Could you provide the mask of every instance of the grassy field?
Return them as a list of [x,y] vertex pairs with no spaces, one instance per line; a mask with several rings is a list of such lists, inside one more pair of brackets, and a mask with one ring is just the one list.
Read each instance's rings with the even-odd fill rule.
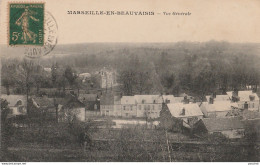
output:
[[259,153],[260,149],[259,145],[251,146],[244,146],[229,144],[207,144],[203,141],[198,141],[180,133],[168,133],[167,138],[164,130],[149,130],[142,128],[106,129],[97,129],[91,128],[87,130],[92,142],[90,146],[87,146],[85,150],[81,144],[79,143],[78,134],[80,130],[78,126],[69,126],[65,124],[53,124],[52,126],[44,127],[35,126],[35,127],[15,129],[13,136],[9,139],[7,151],[2,155],[1,161],[17,161],[21,162],[36,161],[36,162],[47,161],[61,162],[68,161],[79,162],[90,161],[92,162],[119,161],[123,162],[128,161],[146,162],[171,161],[259,161],[259,157],[255,156]]

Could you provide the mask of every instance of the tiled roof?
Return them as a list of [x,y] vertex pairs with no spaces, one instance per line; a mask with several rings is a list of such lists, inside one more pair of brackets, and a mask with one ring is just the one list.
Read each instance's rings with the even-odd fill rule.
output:
[[151,104],[155,103],[159,104],[157,103],[162,103],[163,99],[162,101],[162,96],[158,95],[135,95],[134,98],[137,104]]
[[[200,109],[198,105],[196,104],[187,104],[179,103],[176,103],[172,104],[167,104],[167,106],[169,110],[172,115],[173,116],[178,118],[187,117],[199,116],[203,116],[203,114]],[[185,114],[182,114],[183,109],[185,109]]]
[[9,102],[9,106],[16,106],[17,102],[20,100],[22,101],[23,105],[26,105],[27,101],[26,103],[26,96],[24,95],[10,95],[2,94],[1,97],[3,99],[5,99]]
[[232,118],[205,118],[201,119],[208,131],[212,132],[216,131],[220,131],[236,129],[241,129],[245,127],[239,118],[230,117]]
[[238,104],[236,103],[232,103],[229,101],[215,101],[213,102],[215,103],[211,104],[207,102],[203,102],[201,106],[201,109],[206,110],[208,112],[215,112],[228,111],[232,110],[232,107],[238,108]]
[[[251,90],[249,91],[238,91],[238,96],[240,99],[240,101],[250,101],[250,96],[254,96],[256,98],[253,100],[259,101],[259,98],[257,94],[252,92]],[[234,92],[230,91],[228,93],[227,91],[227,95],[231,98],[230,99],[232,98],[232,93]]]

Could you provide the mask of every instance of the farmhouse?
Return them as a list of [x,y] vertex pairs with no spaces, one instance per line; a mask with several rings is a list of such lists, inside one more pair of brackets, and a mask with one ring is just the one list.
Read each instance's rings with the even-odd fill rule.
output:
[[188,128],[192,127],[194,123],[195,123],[199,120],[203,118],[203,114],[197,104],[191,103],[192,104],[175,103],[173,104],[167,104],[168,111],[170,112],[171,116],[175,117],[176,118],[181,119],[183,122],[183,126],[188,127]]
[[204,116],[208,118],[221,117],[226,117],[228,113],[231,113],[231,111],[238,108],[238,104],[236,103],[232,103],[229,101],[212,101],[210,102],[203,102],[200,107],[202,112],[203,112]]
[[183,121],[182,120],[177,118],[173,116],[172,115],[167,106],[167,104],[163,103],[162,105],[162,109],[160,113],[160,119],[159,117],[160,124],[159,122],[159,127],[163,129],[176,132],[181,131],[183,125]]
[[11,110],[11,114],[10,112],[9,117],[13,116],[22,115],[26,114],[26,106],[27,108],[26,96],[22,95],[10,95],[2,94],[1,97],[3,99],[8,100],[6,101],[10,104],[8,105]]
[[162,103],[163,101],[162,96],[158,95],[136,95],[134,96],[137,108],[137,117],[157,118],[159,117],[161,109],[162,109]]
[[234,117],[230,117],[232,118],[204,118],[198,121],[194,126],[193,132],[196,134],[204,136],[207,134],[211,134],[215,135],[222,134],[228,138],[232,139],[237,138],[242,138],[244,135],[245,128],[240,118]]
[[99,116],[100,114],[100,100],[97,94],[79,94],[78,99],[81,102],[85,105],[86,111],[86,117]]
[[253,111],[259,111],[259,98],[257,94],[252,92],[253,91],[229,91],[231,92],[227,92],[227,94],[232,101],[233,102],[237,102],[240,109],[247,109]]
[[133,96],[123,96],[121,99],[122,113],[122,117],[136,117],[137,115],[137,109],[135,101],[135,97]]

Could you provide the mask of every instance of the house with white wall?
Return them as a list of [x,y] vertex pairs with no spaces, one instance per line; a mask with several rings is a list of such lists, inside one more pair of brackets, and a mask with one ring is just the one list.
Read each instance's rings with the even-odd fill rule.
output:
[[26,110],[27,104],[26,100],[26,96],[24,95],[9,95],[3,94],[2,93],[1,98],[7,100],[8,104],[9,103],[8,105],[11,110],[10,114],[7,116],[9,116],[12,117],[10,116],[25,115],[27,113]]
[[230,114],[233,110],[238,108],[238,104],[234,102],[233,103],[230,101],[214,101],[212,102],[203,102],[200,106],[200,108],[206,118],[224,117],[226,117],[229,112]]
[[121,99],[121,104],[122,112],[121,110],[122,117],[128,117],[126,118],[133,117],[137,117],[137,107],[135,101],[135,97],[133,96],[123,96]]
[[134,96],[137,108],[137,117],[152,118],[158,118],[160,116],[160,112],[162,109],[162,107],[163,99],[161,95],[136,95]]
[[174,103],[172,104],[167,104],[167,107],[169,111],[172,116],[183,121],[183,126],[185,126],[189,128],[195,123],[201,119],[203,118],[203,113],[202,113],[200,108],[199,107],[196,103],[185,104],[181,103]]
[[259,99],[258,95],[250,90],[251,91],[231,91],[227,92],[227,94],[232,102],[236,102],[238,104],[238,108],[243,109],[247,109],[251,111],[259,111]]

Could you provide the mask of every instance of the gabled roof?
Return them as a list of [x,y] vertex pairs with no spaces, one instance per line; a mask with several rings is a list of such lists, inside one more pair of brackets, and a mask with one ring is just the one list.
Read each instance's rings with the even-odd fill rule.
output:
[[205,118],[201,119],[208,131],[212,132],[217,131],[222,131],[236,129],[243,129],[244,127],[243,123],[242,122],[239,118],[232,117],[230,118]]
[[4,99],[6,99],[9,104],[9,106],[16,106],[17,102],[20,100],[22,101],[23,105],[26,105],[27,101],[26,103],[26,96],[24,95],[11,95],[1,94],[1,98]]
[[167,99],[170,103],[174,103],[175,101],[175,99],[173,95],[162,95],[163,100],[166,104]]
[[[229,95],[216,95],[216,98],[214,98],[214,101],[230,101]],[[206,96],[207,101],[209,101],[211,96]]]
[[[200,109],[198,105],[193,103],[191,104],[175,103],[173,104],[167,104],[167,106],[172,116],[178,118],[198,116],[203,116],[203,114]],[[184,115],[182,114],[183,110],[184,109],[185,109],[185,113]]]
[[[238,96],[240,99],[240,101],[250,101],[250,96],[254,96],[256,98],[253,100],[258,101],[259,101],[259,98],[257,94],[252,92],[251,90],[249,91],[238,91]],[[232,98],[232,93],[234,92],[230,91],[226,93],[228,94],[226,95],[228,95],[231,100]]]
[[208,112],[219,112],[228,111],[232,110],[232,107],[237,108],[238,108],[238,104],[236,103],[232,103],[229,101],[215,101],[213,102],[215,103],[211,104],[207,102],[203,102],[201,106],[200,106],[202,110],[204,110]]
[[135,95],[134,97],[137,104],[152,104],[157,103],[155,104],[162,103],[163,99],[162,101],[162,96],[158,95]]
[[135,97],[133,96],[123,96],[121,99],[121,104],[135,104]]

